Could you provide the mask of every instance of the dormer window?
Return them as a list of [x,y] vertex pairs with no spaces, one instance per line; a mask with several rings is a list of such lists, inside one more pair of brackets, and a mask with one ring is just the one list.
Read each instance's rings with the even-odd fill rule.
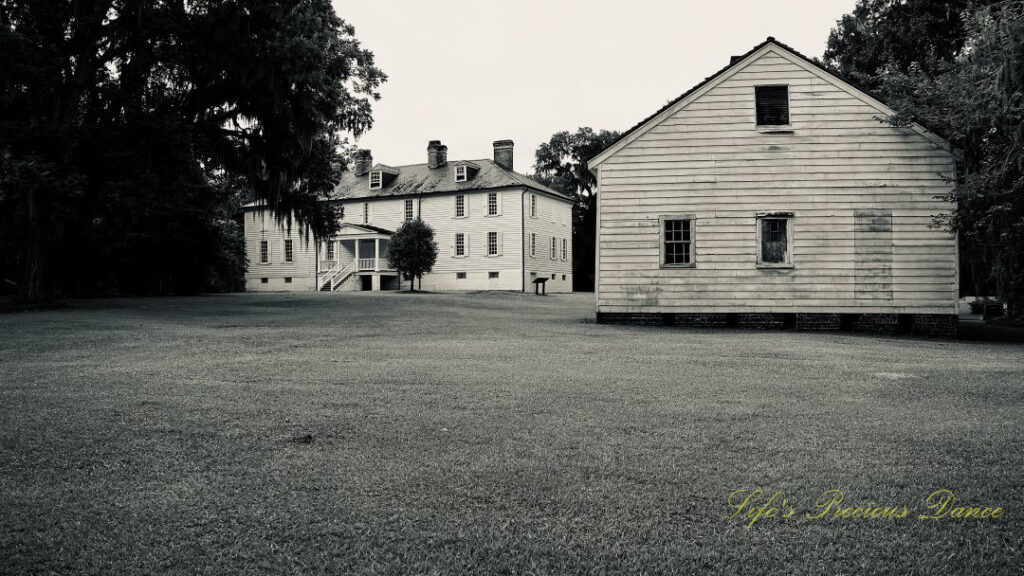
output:
[[382,188],[383,176],[383,172],[380,170],[376,170],[369,172],[369,190],[378,190]]
[[476,174],[480,168],[477,164],[466,161],[461,161],[455,165],[455,181],[457,183],[470,181]]

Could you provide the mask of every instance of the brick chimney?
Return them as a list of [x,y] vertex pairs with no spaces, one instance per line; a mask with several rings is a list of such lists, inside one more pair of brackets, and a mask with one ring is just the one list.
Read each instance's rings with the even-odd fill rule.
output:
[[514,142],[511,140],[501,140],[493,142],[494,158],[494,162],[507,170],[513,170],[513,157]]
[[354,164],[354,174],[357,176],[363,176],[369,172],[373,165],[373,158],[370,150],[366,149],[360,149],[355,152]]
[[447,162],[447,146],[441,144],[440,140],[429,140],[427,151],[428,151],[428,167],[432,169],[444,166]]

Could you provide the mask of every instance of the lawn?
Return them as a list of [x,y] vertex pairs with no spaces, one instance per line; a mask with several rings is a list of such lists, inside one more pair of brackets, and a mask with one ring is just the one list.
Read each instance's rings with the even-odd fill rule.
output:
[[[832,334],[595,325],[589,295],[451,294],[329,294],[309,293],[86,302],[60,310],[0,315],[0,574],[684,574],[1020,574],[1024,559],[1024,346]],[[727,505],[731,492],[744,489],[781,491],[794,515],[751,520]],[[842,489],[845,507],[908,507],[905,518],[808,517],[821,493]],[[954,491],[957,506],[1001,507],[1001,517],[920,519],[928,495],[941,488]]]

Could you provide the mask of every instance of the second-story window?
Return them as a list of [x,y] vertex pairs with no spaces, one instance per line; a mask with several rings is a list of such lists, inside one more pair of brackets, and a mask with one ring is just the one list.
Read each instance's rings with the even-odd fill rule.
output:
[[465,196],[460,194],[455,196],[455,217],[460,218],[465,217],[466,213],[465,206]]
[[413,206],[413,199],[405,199],[404,213],[405,221],[409,222],[413,220],[414,211]]
[[468,171],[466,166],[456,166],[455,177],[455,182],[464,182],[468,180]]
[[561,260],[565,261],[566,259],[567,261],[567,239],[563,238],[561,244]]
[[557,240],[555,237],[551,237],[550,248],[550,259],[557,259]]
[[488,195],[488,215],[498,215],[498,194],[495,192],[489,192]]
[[378,170],[369,172],[369,189],[373,190],[382,188],[382,171]]
[[531,194],[530,207],[530,216],[535,219],[537,215],[537,198],[536,194]]
[[369,203],[363,202],[362,219],[362,223],[365,224],[369,223]]
[[328,241],[326,244],[326,260],[334,260],[335,256],[335,243],[332,241]]
[[530,239],[530,256],[533,257],[536,255],[536,234],[531,232]]

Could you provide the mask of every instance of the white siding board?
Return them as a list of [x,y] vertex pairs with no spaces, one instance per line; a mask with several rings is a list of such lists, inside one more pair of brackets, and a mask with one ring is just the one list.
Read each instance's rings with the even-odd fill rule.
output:
[[[779,55],[768,52],[648,129],[603,160],[599,169],[598,310],[608,312],[714,312],[757,311],[953,313],[956,293],[955,239],[943,230],[931,228],[934,216],[950,211],[950,204],[937,198],[950,190],[942,175],[953,176],[954,164],[951,154],[917,132],[882,124],[877,106]],[[757,269],[756,212],[776,210],[793,212],[792,269]],[[659,215],[695,214],[696,268],[660,269]],[[788,84],[790,88],[792,134],[761,133],[754,126],[754,84]],[[873,254],[878,238],[861,238],[859,257],[854,211],[866,209],[891,210],[891,255]],[[883,273],[886,294],[891,289],[892,300],[879,298],[872,292],[871,277]],[[864,284],[858,299],[857,269]]]

